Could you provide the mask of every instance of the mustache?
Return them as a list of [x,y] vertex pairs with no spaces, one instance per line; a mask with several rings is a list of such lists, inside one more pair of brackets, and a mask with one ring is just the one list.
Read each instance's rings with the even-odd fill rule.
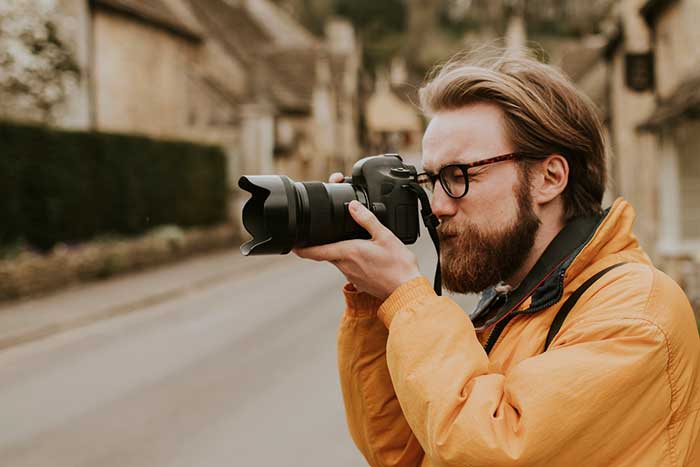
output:
[[460,234],[462,230],[457,227],[452,225],[441,224],[437,227],[438,237],[449,237],[456,236]]

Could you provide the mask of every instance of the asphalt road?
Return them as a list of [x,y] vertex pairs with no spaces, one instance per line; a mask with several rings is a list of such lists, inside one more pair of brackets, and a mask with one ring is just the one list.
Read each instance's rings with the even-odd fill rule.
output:
[[[0,351],[0,466],[39,466],[64,467],[246,466],[366,466],[347,433],[336,369],[335,334],[344,304],[340,290],[345,279],[331,266],[285,257],[243,258],[236,255],[237,269],[208,285],[195,287],[160,303]],[[435,257],[427,234],[414,246],[425,274],[432,279]],[[78,299],[62,301],[61,313],[72,313],[70,303],[98,307],[98,303]],[[139,279],[147,287],[149,274]],[[473,300],[462,298],[467,307]]]

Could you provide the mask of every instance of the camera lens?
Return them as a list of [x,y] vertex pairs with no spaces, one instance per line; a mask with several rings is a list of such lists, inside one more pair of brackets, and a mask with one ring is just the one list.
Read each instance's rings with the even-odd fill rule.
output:
[[365,201],[365,195],[348,183],[328,184],[320,182],[296,182],[285,176],[244,176],[239,179],[239,187],[251,193],[251,197],[243,208],[243,225],[253,238],[241,247],[242,255],[273,254],[285,254],[295,247],[307,246],[330,243],[351,238],[367,237],[367,233],[355,223],[347,210],[347,203],[353,200]]

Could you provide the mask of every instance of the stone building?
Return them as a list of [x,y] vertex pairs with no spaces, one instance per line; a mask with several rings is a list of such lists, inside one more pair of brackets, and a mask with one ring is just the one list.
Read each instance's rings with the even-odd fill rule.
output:
[[658,170],[646,180],[656,180],[658,187],[657,211],[659,216],[659,224],[657,245],[660,253],[667,259],[668,269],[686,288],[697,309],[700,304],[700,50],[697,46],[700,42],[700,31],[696,22],[700,16],[700,0],[647,0],[639,11],[644,18],[653,45],[650,63],[653,70],[654,97],[653,112],[637,130],[651,138],[655,138]]
[[700,41],[700,30],[697,26],[697,20],[700,16],[700,2],[696,0],[660,1],[646,1],[641,11],[653,41],[653,62],[655,85],[653,112],[639,129],[643,133],[650,133],[657,141],[659,170],[656,174],[663,189],[659,190],[659,212],[660,216],[659,247],[663,253],[673,255],[700,255],[700,51],[696,46]]
[[96,0],[92,2],[91,23],[91,85],[93,94],[92,107],[94,127],[100,130],[129,133],[142,133],[158,137],[182,137],[183,132],[188,130],[192,80],[188,69],[193,69],[202,40],[201,33],[177,18],[161,0],[151,0],[147,2],[134,2],[127,0]]
[[375,88],[365,104],[365,113],[369,150],[372,154],[391,153],[398,153],[411,159],[411,163],[417,163],[420,158],[420,145],[424,127],[417,104],[411,105],[408,101],[410,97],[402,86],[403,80],[396,80],[396,73],[394,70],[392,79],[380,74],[376,80]]
[[220,145],[228,155],[230,174],[238,174],[237,162],[240,143],[240,107],[245,69],[229,56],[213,50],[210,39],[191,13],[185,0],[58,0],[58,10],[71,24],[62,31],[72,48],[82,76],[79,85],[57,110],[54,125],[66,128],[140,134],[157,138],[180,139]]
[[695,23],[700,16],[700,0],[618,0],[607,18],[606,41],[598,56],[578,78],[578,83],[598,101],[602,101],[613,156],[611,171],[614,182],[611,189],[614,195],[622,195],[634,205],[637,212],[636,230],[642,244],[656,262],[685,288],[697,310],[700,304],[700,151],[700,50],[694,45],[700,42],[700,31]]
[[56,124],[62,127],[140,134],[160,138],[180,139],[220,145],[228,155],[231,190],[236,193],[238,176],[242,174],[283,173],[297,179],[325,180],[330,172],[340,170],[347,172],[359,155],[357,129],[359,120],[357,91],[361,52],[349,22],[334,18],[326,23],[325,37],[314,36],[282,9],[269,0],[57,0],[58,9],[70,24],[63,32],[74,51],[76,61],[82,72],[82,80],[58,110]]
[[[355,43],[353,28],[346,21],[334,20],[326,25],[326,41],[313,36],[285,12],[266,0],[210,0],[202,3],[192,0],[190,4],[198,19],[214,40],[247,70],[246,101],[242,109],[247,121],[242,127],[242,167],[248,173],[284,173],[296,179],[326,179],[330,171],[347,169],[358,156],[357,129],[357,76],[359,72],[359,49]],[[268,157],[260,158],[253,149],[262,147],[270,153]]]

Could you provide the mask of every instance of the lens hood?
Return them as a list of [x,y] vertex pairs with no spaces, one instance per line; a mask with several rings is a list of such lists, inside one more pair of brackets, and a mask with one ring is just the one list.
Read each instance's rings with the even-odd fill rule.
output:
[[240,178],[238,183],[239,187],[252,195],[243,208],[243,222],[245,229],[254,237],[240,247],[241,253],[246,256],[256,254],[285,254],[292,250],[295,239],[296,214],[297,210],[289,206],[295,207],[297,202],[292,180],[285,176],[244,176]]

